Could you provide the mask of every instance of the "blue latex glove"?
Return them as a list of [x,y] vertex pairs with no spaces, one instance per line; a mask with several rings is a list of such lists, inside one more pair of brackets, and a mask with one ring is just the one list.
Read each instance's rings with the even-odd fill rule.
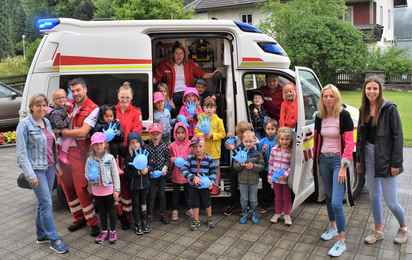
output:
[[179,115],[178,118],[178,122],[182,122],[186,124],[185,125],[189,128],[189,123],[188,125],[187,118],[183,115]]
[[198,176],[200,180],[201,184],[198,188],[199,189],[205,189],[210,187],[211,183],[210,179],[202,174],[198,174],[200,175]]
[[236,138],[233,138],[231,135],[226,141],[225,143],[230,143],[228,144],[234,145],[236,141]]
[[135,151],[135,157],[132,163],[129,163],[129,165],[131,165],[135,167],[136,169],[141,170],[142,170],[147,166],[148,162],[147,156],[149,155],[149,152],[145,150],[144,150],[142,154],[142,148],[139,149],[139,155],[135,149],[134,153]]
[[264,117],[264,123],[263,121],[264,125],[269,117],[267,116]]
[[272,176],[272,180],[273,182],[277,182],[279,177],[281,177],[286,171],[286,169],[282,168],[283,169],[279,169],[274,172]]
[[157,178],[161,176],[163,174],[167,172],[167,170],[163,171],[153,171],[152,174],[153,178]]
[[198,127],[197,124],[195,127],[201,131],[202,133],[206,135],[210,133],[211,124],[210,126],[210,124],[212,119],[208,117],[210,116],[208,114],[206,120],[205,119],[205,113],[204,115],[203,113],[202,118],[198,118],[200,119],[200,123]]
[[172,107],[170,106],[170,102],[173,102],[173,97],[170,101],[165,104],[164,108],[170,110],[168,111],[172,111]]
[[177,157],[176,159],[175,157],[174,163],[176,166],[180,168],[183,167],[183,166],[185,162],[185,160],[181,157]]
[[91,161],[89,165],[87,165],[89,172],[88,174],[85,175],[91,180],[94,181],[98,178],[99,175],[98,166],[97,162],[93,161]]
[[244,163],[246,161],[247,157],[247,156],[249,149],[244,148],[244,150],[240,149],[242,148],[240,146],[237,152],[236,156],[232,156],[232,158],[236,160],[240,163]]
[[195,115],[196,105],[196,103],[192,101],[188,101],[187,103],[186,101],[186,110],[188,111],[189,115]]
[[73,99],[72,93],[71,92],[69,88],[68,90],[68,99]]
[[107,130],[103,129],[103,132],[106,137],[107,142],[109,142],[120,132],[117,130],[115,130],[116,124],[111,122],[110,124],[109,122],[109,128]]

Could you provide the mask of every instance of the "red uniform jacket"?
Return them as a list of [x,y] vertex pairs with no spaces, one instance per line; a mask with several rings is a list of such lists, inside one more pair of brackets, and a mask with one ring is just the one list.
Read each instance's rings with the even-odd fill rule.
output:
[[119,121],[119,122],[123,129],[125,138],[124,139],[123,144],[128,148],[127,137],[130,132],[137,132],[140,136],[142,133],[142,118],[141,111],[135,107],[131,104],[128,107],[124,112],[125,113],[122,112],[120,104],[116,104],[115,107],[117,113],[116,117]]

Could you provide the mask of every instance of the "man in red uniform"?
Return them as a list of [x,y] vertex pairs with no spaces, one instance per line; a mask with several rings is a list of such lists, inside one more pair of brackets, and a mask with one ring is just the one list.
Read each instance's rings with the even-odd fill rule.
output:
[[75,231],[87,224],[91,228],[90,235],[95,237],[100,233],[100,229],[98,225],[99,221],[95,213],[93,201],[91,194],[87,191],[88,183],[85,177],[85,168],[86,160],[90,146],[90,139],[89,132],[94,127],[98,117],[99,107],[86,96],[87,90],[84,80],[80,78],[75,78],[70,83],[70,89],[72,93],[73,99],[68,100],[67,105],[68,112],[72,113],[73,117],[69,130],[54,130],[56,136],[73,138],[74,139],[68,151],[67,157],[69,162],[68,164],[60,163],[63,173],[60,177],[60,181],[66,196],[74,221],[74,222],[68,226],[68,231]]
[[[258,88],[264,95],[264,105],[268,112],[270,118],[274,119],[279,121],[280,115],[280,110],[282,102],[284,101],[283,96],[283,86],[279,84],[279,80],[277,76],[278,75],[268,74],[266,76],[266,85]],[[253,90],[248,90],[247,93],[248,97],[250,98]]]

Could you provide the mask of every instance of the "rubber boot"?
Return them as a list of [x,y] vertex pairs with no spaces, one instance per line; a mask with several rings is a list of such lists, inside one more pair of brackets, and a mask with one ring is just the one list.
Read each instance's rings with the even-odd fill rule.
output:
[[256,215],[257,211],[257,206],[256,206],[252,208],[252,222],[256,224],[257,223],[259,223],[259,221]]
[[143,235],[142,223],[143,222],[139,221],[136,223],[135,232],[137,235]]
[[128,220],[127,221],[126,216],[124,213],[121,215],[117,215],[119,221],[121,222],[122,230],[126,230],[130,229],[130,224]]
[[117,169],[119,174],[124,174],[124,171],[120,168],[119,167],[119,157],[117,157],[115,158]]
[[240,220],[240,224],[245,224],[247,221],[247,208],[246,206],[242,206],[242,216]]
[[[142,220],[143,218],[142,225],[142,229],[144,233],[149,233],[151,231],[147,220],[147,211],[142,211]],[[146,206],[145,204],[144,206]]]

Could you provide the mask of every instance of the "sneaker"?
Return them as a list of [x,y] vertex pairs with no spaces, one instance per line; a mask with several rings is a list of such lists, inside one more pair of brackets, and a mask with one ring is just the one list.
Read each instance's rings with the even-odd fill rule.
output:
[[91,236],[94,237],[98,236],[100,233],[100,229],[98,225],[94,225],[96,226],[91,226],[90,233]]
[[177,221],[179,219],[178,214],[178,210],[173,210],[172,215],[172,219],[173,221]]
[[410,232],[409,227],[408,226],[408,230],[403,229],[405,228],[400,228],[399,227],[398,232],[394,241],[394,242],[398,244],[402,244],[405,243]]
[[195,220],[191,223],[190,230],[193,231],[197,230],[200,225],[200,221]]
[[81,222],[74,222],[67,227],[68,230],[72,232],[77,230],[86,225],[87,223],[87,221],[85,220]]
[[161,214],[161,221],[165,224],[169,224],[170,222],[169,218],[167,217],[166,213],[162,213],[164,214]]
[[135,233],[138,235],[143,235],[143,231],[141,222],[140,221],[138,222],[137,223],[135,227]]
[[193,209],[190,209],[186,211],[186,215],[192,218],[194,217],[194,214]]
[[384,236],[383,232],[379,232],[376,230],[374,230],[370,235],[366,237],[364,241],[365,241],[365,243],[371,244],[377,242],[375,241],[381,240],[385,237]]
[[147,224],[150,224],[153,220],[153,216],[152,215],[148,215],[147,218]]
[[37,239],[36,243],[38,244],[49,243],[50,239],[49,241],[49,237],[45,236],[43,237],[37,238]]
[[332,247],[328,253],[328,255],[335,257],[337,257],[341,255],[346,249],[346,245],[341,243],[340,241],[337,241],[333,247]]
[[208,217],[207,223],[208,221],[208,227],[210,228],[214,228],[215,226],[214,219],[212,217]]
[[150,231],[151,231],[149,226],[147,222],[147,220],[143,220],[142,223],[142,229],[144,233],[150,233]]
[[322,234],[321,237],[321,239],[325,240],[329,240],[336,236],[338,236],[338,234],[337,229],[335,229],[332,227],[330,227],[330,229]]
[[218,195],[220,193],[220,189],[219,186],[214,186],[211,191],[210,194],[213,195]]
[[288,215],[284,215],[284,221],[285,225],[289,226],[292,225],[291,217]]
[[266,213],[268,211],[269,207],[265,205],[266,206],[262,206],[259,210],[259,213],[262,214]]
[[61,240],[59,240],[55,242],[50,245],[50,249],[56,252],[56,253],[63,254],[67,252],[69,250],[68,247],[61,243]]
[[281,217],[281,214],[274,214],[272,218],[270,220],[271,223],[277,223]]
[[95,242],[99,244],[103,242],[104,242],[104,241],[108,235],[108,231],[106,230],[102,231],[101,232],[96,239]]
[[232,215],[235,210],[235,206],[233,205],[229,205],[226,210],[223,214],[226,216],[228,216]]
[[110,244],[114,244],[117,243],[117,234],[116,230],[114,231],[110,231],[109,234],[109,242]]

